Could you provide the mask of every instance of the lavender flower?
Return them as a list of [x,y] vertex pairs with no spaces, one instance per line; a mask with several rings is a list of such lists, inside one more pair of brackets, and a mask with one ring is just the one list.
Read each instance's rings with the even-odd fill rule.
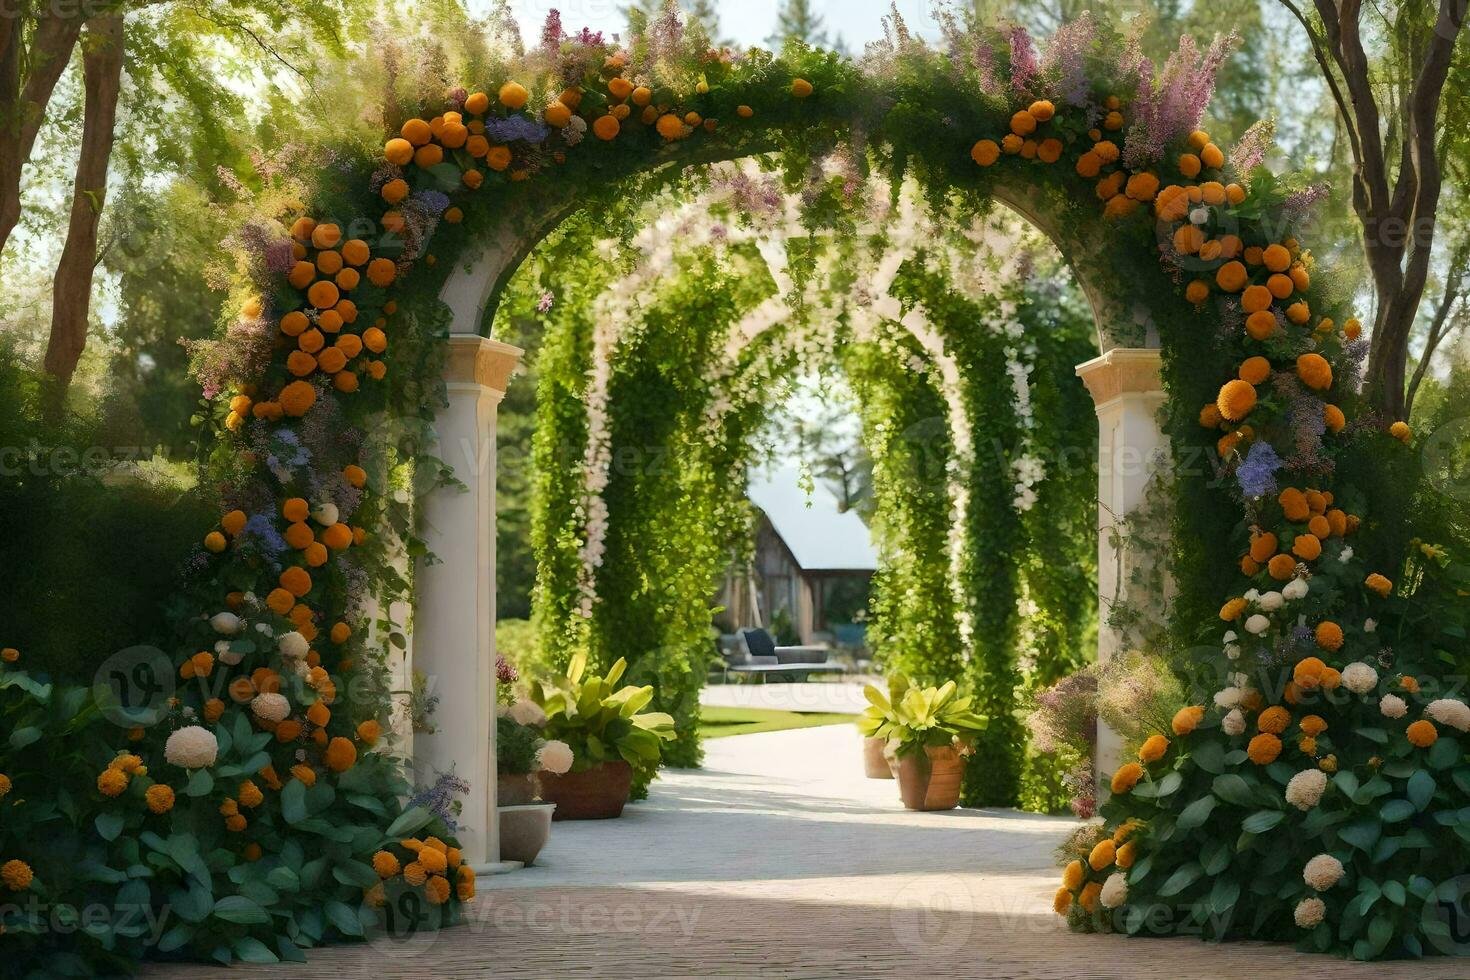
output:
[[514,665],[505,659],[504,655],[497,652],[496,670],[497,680],[499,684],[507,686],[515,683],[519,678],[518,672]]
[[545,313],[551,310],[554,304],[554,296],[552,292],[548,291],[544,291],[537,302],[536,309],[539,313]]
[[274,560],[287,550],[288,544],[276,529],[273,518],[266,514],[256,514],[249,517],[239,536],[242,539],[250,540],[264,553]]
[[1236,142],[1230,154],[1230,165],[1238,176],[1244,176],[1261,164],[1274,142],[1276,123],[1274,117],[1255,122]]
[[1010,81],[1013,92],[1019,95],[1029,94],[1039,74],[1039,64],[1034,44],[1026,28],[1018,26],[1012,28],[1009,34],[1010,60]]
[[1330,188],[1326,182],[1320,182],[1309,186],[1290,195],[1283,201],[1282,208],[1285,217],[1291,220],[1299,220],[1318,203],[1324,200],[1329,196]]
[[1169,57],[1162,72],[1155,79],[1151,64],[1141,60],[1138,67],[1138,88],[1133,107],[1134,119],[1126,134],[1123,155],[1125,165],[1132,169],[1140,168],[1160,158],[1170,143],[1197,128],[1213,93],[1218,72],[1226,57],[1239,40],[1238,35],[1233,32],[1223,38],[1217,35],[1206,53],[1201,55],[1193,39],[1187,35],[1181,37],[1178,48]]
[[468,782],[451,772],[439,772],[433,784],[420,790],[407,804],[407,808],[423,807],[442,820],[450,832],[458,831],[457,819],[462,810],[462,801],[457,798],[467,795],[471,788]]
[[1277,483],[1274,474],[1284,464],[1271,444],[1264,439],[1252,445],[1245,460],[1237,469],[1237,478],[1243,494],[1250,499],[1258,499],[1276,493]]
[[562,43],[565,37],[560,13],[558,9],[552,8],[548,13],[542,29],[541,38],[541,45],[543,53],[549,60],[555,61],[559,54]]
[[289,240],[283,239],[272,243],[266,248],[264,255],[264,263],[269,271],[276,274],[284,274],[290,272],[295,262],[292,244]]
[[1084,12],[1080,17],[1059,27],[1049,42],[1043,62],[1043,69],[1055,68],[1060,76],[1058,92],[1064,102],[1073,106],[1081,106],[1088,103],[1092,84],[1087,76],[1085,58],[1096,37],[1096,24],[1089,12]]
[[449,206],[451,202],[447,195],[437,190],[425,190],[414,194],[414,201],[424,208],[424,210],[436,217],[442,214]]

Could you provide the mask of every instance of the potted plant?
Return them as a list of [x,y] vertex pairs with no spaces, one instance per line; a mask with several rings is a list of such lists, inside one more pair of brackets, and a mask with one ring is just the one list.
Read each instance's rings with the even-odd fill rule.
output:
[[[863,742],[863,754],[864,770],[866,778],[885,779],[896,779],[896,765],[890,758],[891,754],[888,750],[888,739],[883,736],[865,734]],[[909,687],[907,678],[902,675],[895,675],[888,680],[887,704],[891,704],[900,700]]]
[[558,775],[567,772],[573,763],[573,752],[564,742],[544,739],[542,730],[547,718],[541,708],[532,701],[520,700],[509,706],[497,720],[497,805],[501,859],[532,865],[549,838],[556,804],[541,801],[539,779],[542,774]]
[[865,736],[883,738],[895,759],[901,799],[906,808],[916,810],[949,810],[958,804],[964,756],[970,752],[972,735],[986,727],[988,720],[970,711],[972,698],[958,695],[958,687],[952,680],[941,687],[918,688],[905,686],[901,697],[893,701],[873,684],[864,689],[870,705],[859,719],[859,728]]
[[630,795],[634,769],[651,774],[659,764],[663,742],[676,738],[671,715],[643,710],[653,698],[653,686],[617,688],[627,666],[621,657],[604,676],[586,675],[586,655],[580,652],[573,657],[565,677],[553,684],[531,683],[531,697],[546,713],[545,733],[568,744],[574,758],[570,771],[559,774],[544,771],[541,775],[542,798],[557,805],[555,819],[604,819],[619,817]]

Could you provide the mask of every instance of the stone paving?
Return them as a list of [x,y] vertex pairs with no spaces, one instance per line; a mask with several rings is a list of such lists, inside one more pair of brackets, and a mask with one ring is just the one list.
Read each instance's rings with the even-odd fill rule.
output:
[[[1294,978],[1430,978],[1470,976],[1470,965],[1451,960],[1414,964],[1354,964],[1261,944],[1206,945],[1193,940],[1074,936],[1048,908],[1057,877],[1050,852],[1075,824],[1070,820],[994,809],[925,814],[902,811],[892,782],[862,778],[858,735],[849,725],[711,739],[704,770],[670,772],[619,821],[558,823],[537,867],[482,880],[469,924],[443,933],[312,951],[308,967],[235,967],[231,976],[378,978],[868,978],[1240,978],[1262,974]],[[200,967],[154,967],[148,977],[198,977]]]

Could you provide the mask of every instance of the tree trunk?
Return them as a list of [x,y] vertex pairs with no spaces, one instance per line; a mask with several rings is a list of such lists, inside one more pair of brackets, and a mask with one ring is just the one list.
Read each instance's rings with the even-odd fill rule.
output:
[[113,13],[87,21],[83,60],[85,103],[82,140],[66,243],[54,278],[52,325],[44,367],[65,387],[70,381],[85,346],[96,257],[97,231],[104,202],[121,82],[124,48],[123,14]]
[[[53,14],[39,16],[28,51],[22,51],[24,21],[20,16],[6,16],[6,26],[0,29],[0,251],[4,247],[21,214],[20,189],[23,166],[28,162],[43,121],[55,85],[69,63],[83,23],[76,15]],[[22,59],[30,66],[27,74],[22,78],[21,67]]]

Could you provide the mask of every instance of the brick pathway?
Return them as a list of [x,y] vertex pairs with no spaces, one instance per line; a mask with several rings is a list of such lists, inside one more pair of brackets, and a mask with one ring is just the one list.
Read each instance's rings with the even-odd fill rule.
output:
[[[1056,879],[1049,852],[1073,825],[1069,820],[1003,811],[904,812],[891,782],[862,779],[857,733],[843,726],[714,739],[705,770],[670,773],[619,821],[559,823],[538,867],[483,881],[468,925],[437,934],[312,951],[308,967],[236,967],[229,976],[375,978],[816,978],[839,977],[986,978],[1240,978],[1262,974],[1295,978],[1430,978],[1470,976],[1470,962],[1356,965],[1260,944],[1205,945],[1192,940],[1072,936],[1048,907]],[[200,967],[153,967],[146,977],[198,978]]]

